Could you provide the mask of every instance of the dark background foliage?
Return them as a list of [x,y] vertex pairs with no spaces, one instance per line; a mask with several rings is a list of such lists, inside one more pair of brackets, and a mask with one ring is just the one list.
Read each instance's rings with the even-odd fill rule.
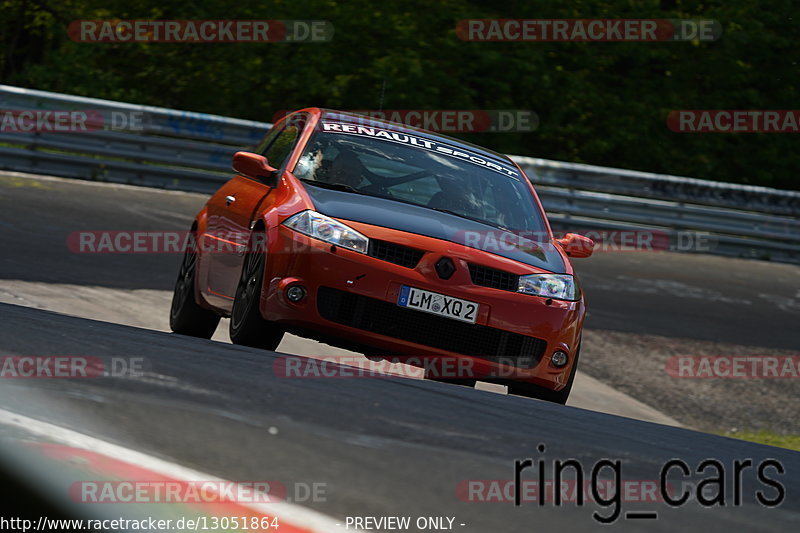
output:
[[[683,1],[679,0],[539,0],[533,1],[425,0],[236,0],[0,0],[0,81],[11,85],[268,121],[276,111],[311,106],[352,109],[532,109],[538,113],[541,125],[532,133],[464,134],[470,141],[509,153],[737,182],[798,189],[797,133],[674,133],[665,126],[668,112],[675,109],[797,109],[800,6],[796,0]],[[331,43],[93,44],[72,42],[65,31],[72,19],[324,19],[332,22],[336,33]],[[462,18],[677,18],[716,19],[725,31],[716,42],[610,43],[529,43],[465,42],[456,37],[455,25]]]

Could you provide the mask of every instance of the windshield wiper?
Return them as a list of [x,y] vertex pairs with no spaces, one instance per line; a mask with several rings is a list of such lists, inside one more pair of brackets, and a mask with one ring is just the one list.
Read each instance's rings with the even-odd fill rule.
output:
[[495,223],[490,222],[479,218],[473,217],[468,216],[454,211],[442,208],[434,207],[429,207],[430,209],[473,221],[488,225],[504,231],[512,232],[512,230],[508,228]]
[[355,188],[349,185],[341,183],[331,183],[325,182],[309,179],[300,179],[300,181],[316,186],[327,189],[336,190],[361,194],[366,194]]

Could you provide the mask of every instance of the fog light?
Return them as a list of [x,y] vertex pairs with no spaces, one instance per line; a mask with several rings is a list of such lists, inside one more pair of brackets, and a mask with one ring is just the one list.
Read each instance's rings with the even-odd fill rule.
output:
[[287,289],[286,294],[289,301],[296,303],[302,300],[306,295],[306,291],[303,286],[297,285],[293,285]]
[[562,367],[566,365],[568,361],[568,355],[563,351],[557,351],[552,354],[551,360],[552,364],[557,367]]

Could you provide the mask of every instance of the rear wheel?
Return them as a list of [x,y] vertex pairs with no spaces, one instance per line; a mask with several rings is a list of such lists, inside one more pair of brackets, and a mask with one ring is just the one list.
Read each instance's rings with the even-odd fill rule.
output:
[[195,299],[195,280],[197,261],[197,252],[194,232],[192,233],[187,245],[174,289],[170,313],[170,327],[173,332],[180,334],[208,339],[212,337],[220,320],[220,316],[213,312],[200,306]]
[[577,370],[580,351],[580,344],[575,356],[570,374],[565,387],[558,391],[556,391],[530,383],[517,382],[508,384],[508,393],[511,394],[539,399],[560,404],[566,404],[569,397]]
[[274,323],[266,320],[260,315],[259,305],[262,289],[266,258],[265,248],[261,245],[261,234],[255,232],[251,236],[236,293],[231,315],[229,332],[231,341],[235,344],[272,350],[276,349],[283,337],[285,331]]

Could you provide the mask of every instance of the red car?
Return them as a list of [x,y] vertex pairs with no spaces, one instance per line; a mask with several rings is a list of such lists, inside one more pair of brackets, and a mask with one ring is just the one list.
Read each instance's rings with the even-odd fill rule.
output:
[[222,316],[230,317],[230,336],[233,343],[275,350],[286,331],[378,356],[397,357],[425,367],[429,377],[472,384],[477,379],[507,384],[511,393],[566,403],[576,372],[585,312],[584,300],[569,257],[587,257],[592,253],[593,241],[573,233],[555,240],[535,190],[522,170],[507,157],[461,141],[403,125],[330,110],[311,108],[292,113],[274,125],[254,153],[238,152],[232,160],[237,175],[221,187],[198,214],[191,231],[198,246],[188,246],[174,291],[170,320],[173,332],[209,339]]

